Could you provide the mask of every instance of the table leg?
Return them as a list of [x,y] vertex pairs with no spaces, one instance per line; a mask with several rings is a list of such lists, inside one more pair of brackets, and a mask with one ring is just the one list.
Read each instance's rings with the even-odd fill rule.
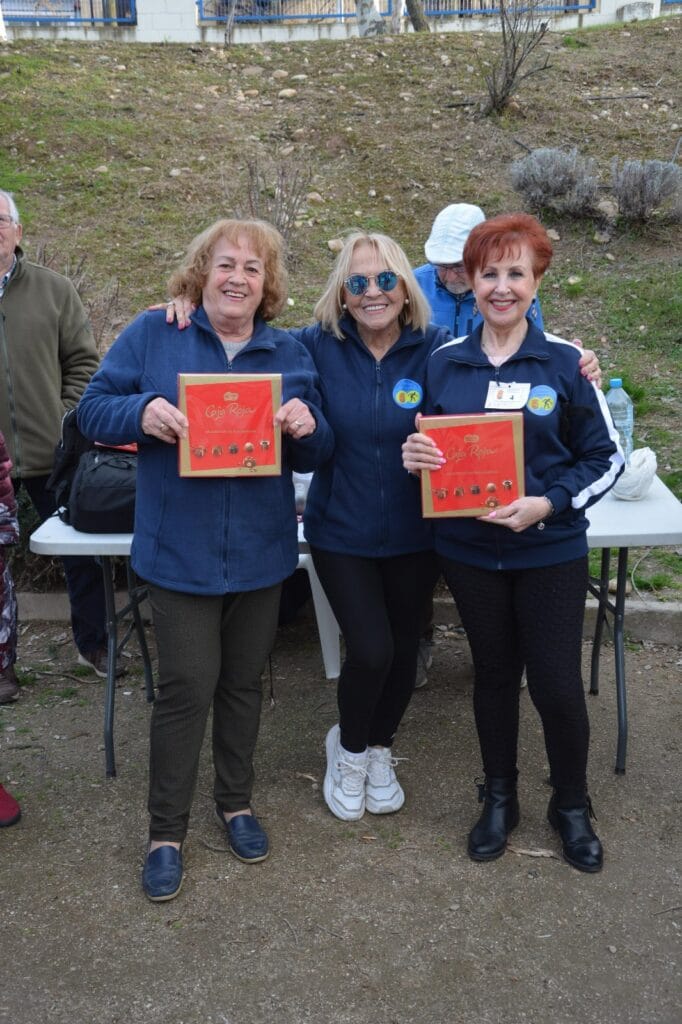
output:
[[130,560],[126,559],[126,567],[128,591],[130,602],[130,607],[134,622],[143,661],[146,695],[148,703],[154,703],[154,692],[152,668],[142,620],[139,608],[140,603],[146,599],[148,591],[148,587],[139,584],[130,564]]
[[603,630],[609,605],[608,593],[610,569],[610,548],[603,548],[602,550],[600,578],[598,588],[590,583],[590,592],[597,597],[598,603],[592,649],[590,683],[590,694],[595,695],[599,693],[599,663]]
[[103,555],[100,559],[103,576],[107,624],[107,675],[105,689],[104,738],[106,773],[107,778],[112,778],[116,776],[113,731],[116,678],[117,640],[117,620],[112,563],[110,557]]
[[620,548],[618,554],[617,586],[614,616],[614,636],[615,666],[618,718],[618,735],[615,773],[620,774],[625,774],[625,766],[628,732],[624,650],[624,619],[628,558],[628,548]]
[[338,679],[340,672],[340,632],[337,622],[318,577],[311,554],[307,552],[299,554],[298,567],[308,573],[320,640],[326,679]]

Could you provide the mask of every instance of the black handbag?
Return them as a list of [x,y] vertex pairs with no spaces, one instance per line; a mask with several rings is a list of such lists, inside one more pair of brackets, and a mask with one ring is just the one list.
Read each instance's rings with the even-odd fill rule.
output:
[[129,533],[133,531],[136,481],[137,457],[136,451],[100,446],[86,438],[77,427],[77,409],[70,409],[63,417],[60,441],[56,447],[52,473],[45,486],[54,493],[60,519],[80,531],[90,533]]
[[135,496],[136,487],[137,453],[103,447],[96,447],[81,455],[72,483],[68,503],[68,521],[77,530],[88,533],[132,533],[134,526]]

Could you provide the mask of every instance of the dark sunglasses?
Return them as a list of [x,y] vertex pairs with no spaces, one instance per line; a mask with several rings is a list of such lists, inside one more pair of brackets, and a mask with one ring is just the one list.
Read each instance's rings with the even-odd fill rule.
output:
[[364,295],[370,286],[370,281],[374,280],[378,288],[384,292],[389,292],[395,289],[398,283],[400,275],[393,271],[385,270],[375,275],[370,275],[354,274],[345,279],[344,284],[346,288],[352,295],[357,296]]

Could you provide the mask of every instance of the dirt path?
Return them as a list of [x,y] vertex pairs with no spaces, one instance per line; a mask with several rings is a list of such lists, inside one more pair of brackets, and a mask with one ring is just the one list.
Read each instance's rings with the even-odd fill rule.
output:
[[103,774],[101,685],[75,677],[63,627],[32,622],[21,638],[22,664],[54,674],[33,677],[17,705],[0,709],[0,775],[23,800],[22,823],[0,833],[0,947],[3,953],[0,1017],[2,1024],[265,1024],[575,1024],[677,1024],[682,1000],[680,969],[680,648],[646,645],[627,651],[631,733],[627,776],[614,776],[615,714],[611,650],[602,656],[602,695],[589,701],[592,725],[591,790],[607,855],[602,875],[580,875],[556,858],[557,842],[544,818],[548,792],[541,734],[526,692],[522,697],[521,781],[522,819],[510,853],[492,864],[473,864],[464,853],[465,836],[476,815],[474,778],[480,769],[472,724],[470,664],[460,634],[441,635],[428,687],[416,693],[395,748],[408,801],[401,814],[344,824],[331,817],[322,800],[323,736],[335,719],[335,688],[324,682],[314,624],[305,618],[280,632],[273,660],[275,707],[265,707],[258,756],[256,806],[270,833],[273,855],[262,866],[244,866],[230,856],[212,820],[210,763],[205,752],[186,850],[186,882],[177,901],[153,906],[142,896],[139,879],[146,825],[145,802],[148,716],[137,659],[117,693],[118,780],[107,782]]

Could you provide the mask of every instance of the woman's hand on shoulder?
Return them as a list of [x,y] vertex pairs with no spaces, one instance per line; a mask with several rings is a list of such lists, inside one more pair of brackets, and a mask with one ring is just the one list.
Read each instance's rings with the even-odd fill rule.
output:
[[142,431],[146,434],[154,437],[168,444],[176,444],[179,438],[186,438],[188,434],[188,420],[182,412],[162,397],[157,397],[148,403],[145,407],[142,415],[141,424]]
[[195,311],[196,307],[187,297],[180,295],[170,299],[165,303],[156,304],[148,307],[149,310],[166,310],[166,322],[172,324],[176,319],[178,329],[181,330],[189,326],[191,314]]
[[[580,370],[581,374],[594,384],[597,388],[601,388],[602,378],[602,373],[596,353],[592,350],[584,349],[579,362]],[[583,348],[581,339],[575,337],[571,342],[578,347]]]
[[517,499],[508,505],[496,508],[484,516],[476,517],[482,522],[488,522],[511,529],[515,532],[521,532],[551,516],[553,510],[550,506],[548,499],[544,497],[524,497]]
[[311,435],[315,432],[317,425],[316,420],[305,403],[301,399],[293,398],[282,405],[275,416],[274,423],[280,425],[283,434],[287,434],[298,440]]

